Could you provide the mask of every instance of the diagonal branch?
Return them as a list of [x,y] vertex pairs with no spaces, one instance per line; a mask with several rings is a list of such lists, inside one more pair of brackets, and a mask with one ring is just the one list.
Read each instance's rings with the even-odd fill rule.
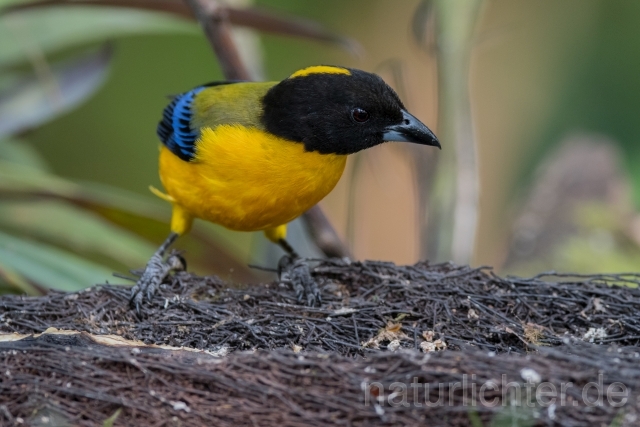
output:
[[316,205],[303,214],[303,219],[306,225],[308,231],[313,241],[316,245],[327,257],[352,258],[352,255],[347,247],[340,238],[319,205]]
[[250,76],[248,71],[240,59],[239,53],[232,38],[231,29],[226,10],[215,1],[189,0],[185,0],[193,12],[201,26],[222,68],[223,73],[226,78],[230,80],[250,80]]

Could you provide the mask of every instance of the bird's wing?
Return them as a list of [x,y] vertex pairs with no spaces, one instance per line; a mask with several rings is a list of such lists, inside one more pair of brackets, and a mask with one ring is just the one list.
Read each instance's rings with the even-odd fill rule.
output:
[[194,157],[195,151],[195,143],[199,135],[199,130],[192,128],[191,122],[193,114],[192,108],[193,100],[197,94],[208,87],[226,85],[236,83],[236,81],[226,81],[222,82],[214,82],[199,86],[189,91],[176,96],[172,100],[163,111],[163,118],[159,123],[157,129],[157,134],[161,141],[172,152],[183,160],[188,161]]

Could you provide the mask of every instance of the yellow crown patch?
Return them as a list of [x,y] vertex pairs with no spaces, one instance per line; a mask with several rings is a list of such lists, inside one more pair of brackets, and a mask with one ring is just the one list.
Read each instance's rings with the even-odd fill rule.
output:
[[322,66],[312,66],[304,68],[293,73],[289,78],[293,78],[307,76],[313,74],[340,74],[351,75],[350,71],[347,69],[339,67],[320,65]]

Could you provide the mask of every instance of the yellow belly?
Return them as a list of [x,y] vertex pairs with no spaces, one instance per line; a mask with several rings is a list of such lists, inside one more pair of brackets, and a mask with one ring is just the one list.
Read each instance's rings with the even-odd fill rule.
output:
[[305,151],[303,144],[284,140],[268,134],[258,129],[234,125],[221,125],[214,129],[203,128],[197,146],[195,159],[189,162],[180,159],[163,146],[160,155],[160,176],[165,189],[174,201],[175,207],[191,216],[220,224],[232,230],[247,231],[265,230],[288,223],[316,204],[334,188],[342,174],[346,163],[346,156]]

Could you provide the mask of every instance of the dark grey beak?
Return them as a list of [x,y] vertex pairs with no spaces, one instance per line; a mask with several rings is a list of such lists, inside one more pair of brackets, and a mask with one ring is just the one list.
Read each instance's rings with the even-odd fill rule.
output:
[[402,121],[400,124],[387,127],[383,134],[383,141],[390,141],[407,142],[433,146],[440,148],[442,148],[437,138],[429,128],[412,115],[406,111],[402,109],[403,117]]

